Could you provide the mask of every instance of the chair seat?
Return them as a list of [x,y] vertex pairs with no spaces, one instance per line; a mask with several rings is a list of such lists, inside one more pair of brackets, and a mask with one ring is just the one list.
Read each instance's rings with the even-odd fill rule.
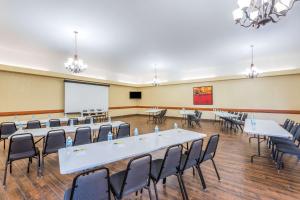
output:
[[286,138],[271,138],[271,141],[272,143],[277,145],[278,144],[290,144],[295,143],[291,140]]
[[11,135],[1,135],[1,138],[0,139],[9,139],[7,138]]
[[121,194],[122,183],[123,183],[125,177],[126,171],[121,171],[119,172],[114,174],[110,176],[110,182],[112,189],[116,196],[120,196]]
[[290,147],[286,146],[282,146],[282,147],[277,148],[278,151],[289,154],[298,156],[299,159],[300,157],[300,149],[298,147],[294,146]]
[[72,189],[70,188],[66,190],[64,194],[64,200],[70,200],[71,196],[71,193]]
[[163,161],[163,159],[157,159],[153,161],[152,160],[151,167],[151,177],[157,181],[159,174]]
[[36,146],[36,150],[37,154],[33,151],[31,151],[20,153],[12,154],[12,152],[9,156],[9,160],[17,160],[31,157],[36,156],[39,152],[39,150]]
[[59,148],[47,148],[47,151],[46,149],[44,153],[47,154],[57,153]]

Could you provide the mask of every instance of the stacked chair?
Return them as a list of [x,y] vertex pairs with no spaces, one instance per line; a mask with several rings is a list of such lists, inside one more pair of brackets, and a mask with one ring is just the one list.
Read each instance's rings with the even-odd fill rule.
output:
[[284,128],[291,133],[292,137],[293,138],[290,138],[270,137],[268,143],[271,148],[272,156],[276,164],[278,171],[282,169],[284,167],[283,158],[284,155],[290,155],[297,156],[298,159],[300,159],[300,147],[299,149],[300,143],[300,124],[294,122],[294,121],[287,119],[282,126]]

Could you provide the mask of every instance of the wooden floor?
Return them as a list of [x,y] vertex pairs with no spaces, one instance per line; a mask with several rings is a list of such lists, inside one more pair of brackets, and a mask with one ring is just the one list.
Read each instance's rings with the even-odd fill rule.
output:
[[[211,122],[202,122],[202,128],[194,128],[193,130],[210,135],[214,133],[220,133],[221,136],[219,146],[215,160],[221,176],[222,182],[218,181],[212,165],[209,161],[201,166],[207,185],[207,191],[202,191],[198,175],[193,177],[191,169],[184,174],[184,179],[190,199],[275,199],[299,199],[300,193],[300,164],[297,164],[297,159],[292,157],[285,159],[286,163],[284,169],[278,174],[271,159],[265,158],[256,158],[253,164],[250,161],[250,156],[257,151],[257,147],[254,139],[250,145],[248,142],[248,137],[246,134],[225,132],[220,131],[219,125]],[[26,167],[27,161],[18,161],[13,164],[13,174],[8,174],[6,190],[0,185],[0,200],[5,199],[17,200],[18,199],[63,199],[64,191],[71,186],[72,180],[75,174],[69,175],[60,175],[59,170],[58,155],[52,155],[45,158],[45,170],[43,178],[37,178],[36,173],[36,165],[35,160],[28,175],[26,172]],[[176,177],[169,177],[165,186],[160,183],[158,185],[159,198],[163,200],[181,199],[180,192]],[[132,129],[137,127],[141,133],[153,132],[154,125],[146,122],[147,118],[142,116],[133,116],[129,117],[121,117],[117,119],[130,123]],[[0,155],[0,180],[2,183],[4,171],[4,166],[7,150],[4,152],[1,142]],[[107,166],[112,173],[122,170],[126,167],[127,161],[122,161]],[[174,122],[180,123],[179,119],[169,118],[164,124],[160,126],[161,130],[172,128]],[[125,199],[150,199],[145,191],[142,196],[135,197],[134,195],[126,197]],[[263,142],[262,147],[262,151],[264,155],[269,156],[269,151]],[[164,151],[155,153],[154,157],[161,157]],[[154,197],[154,190],[151,185],[153,199]]]

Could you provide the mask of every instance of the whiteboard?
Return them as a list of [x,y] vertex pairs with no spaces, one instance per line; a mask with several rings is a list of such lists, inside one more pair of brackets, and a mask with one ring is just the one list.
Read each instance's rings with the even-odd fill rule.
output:
[[65,81],[65,113],[80,113],[84,110],[96,109],[100,109],[106,111],[108,111],[108,109],[109,87],[100,85],[85,83],[71,82]]

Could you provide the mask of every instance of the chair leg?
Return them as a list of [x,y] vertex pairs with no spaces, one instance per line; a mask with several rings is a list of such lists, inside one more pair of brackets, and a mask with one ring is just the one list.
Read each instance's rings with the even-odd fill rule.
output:
[[193,176],[195,176],[195,170],[193,166],[192,168],[193,172]]
[[30,168],[30,164],[31,162],[29,157],[28,162],[27,169],[27,173],[29,173]]
[[6,180],[7,172],[7,168],[10,163],[6,162],[5,167],[4,175],[3,182],[3,186],[6,186]]
[[6,140],[4,138],[4,149],[5,151],[5,146]]
[[12,172],[12,162],[10,162],[10,175]]
[[176,175],[178,179],[178,181],[180,188],[182,196],[182,197],[184,200],[188,200],[188,198],[185,186],[183,182],[181,174],[180,173]]
[[145,188],[149,191],[148,192],[150,200],[152,200],[151,192],[150,185]]
[[158,200],[157,186],[155,185],[157,184],[156,181],[152,180],[153,182],[155,193],[156,200]]
[[200,166],[196,166],[197,171],[200,178],[203,190],[207,189],[206,188],[206,184],[201,170]]
[[164,178],[163,181],[164,186],[166,183],[166,179],[168,178]]
[[43,176],[44,168],[44,156],[42,155],[41,168],[41,176]]
[[40,177],[41,165],[40,158],[40,154],[38,154],[38,158],[37,161],[38,159],[37,172],[37,176]]
[[219,181],[221,181],[221,178],[220,177],[217,169],[215,163],[213,159],[211,159],[216,173]]

